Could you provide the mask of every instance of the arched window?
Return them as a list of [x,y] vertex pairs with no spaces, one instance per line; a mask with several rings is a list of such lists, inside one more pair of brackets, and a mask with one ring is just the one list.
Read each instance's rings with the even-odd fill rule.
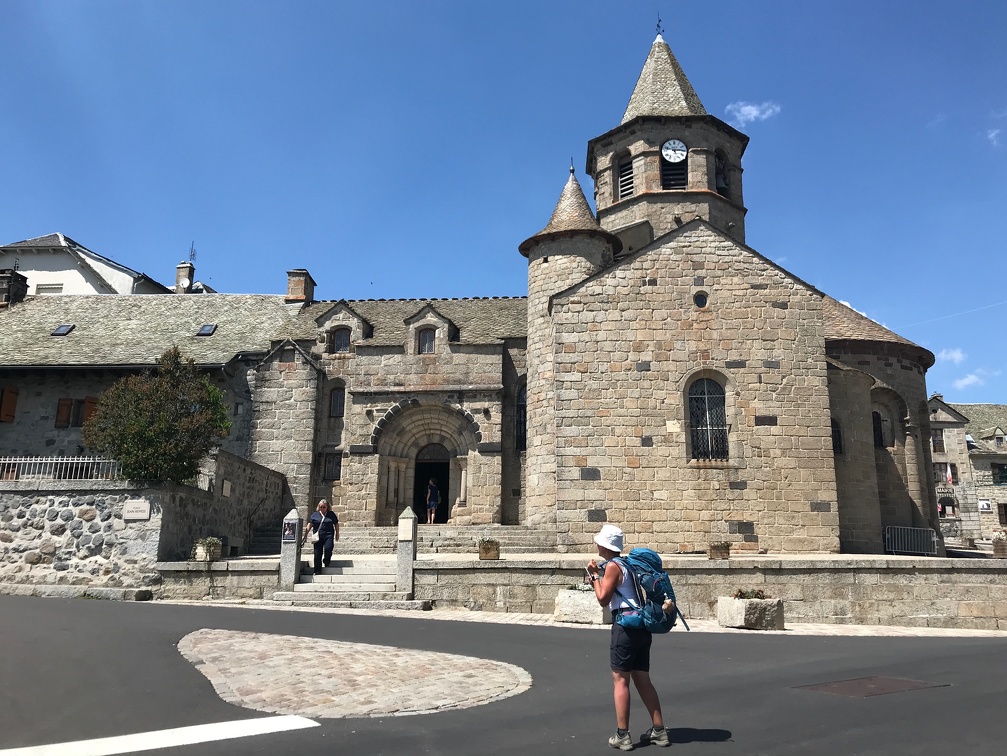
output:
[[347,353],[350,351],[351,339],[351,330],[348,328],[337,328],[331,334],[331,353]]
[[832,444],[834,454],[838,455],[843,453],[843,445],[841,428],[838,422],[834,418],[831,422]]
[[727,170],[727,157],[723,151],[717,150],[715,154],[715,191],[726,198],[730,196],[729,182]]
[[435,342],[436,330],[433,328],[423,328],[418,331],[417,336],[417,352],[420,354],[432,354],[435,350]]
[[885,448],[883,424],[881,416],[879,412],[873,410],[872,416],[874,447],[877,449]]
[[330,393],[330,398],[329,417],[334,418],[340,418],[344,417],[345,409],[345,388],[341,386],[332,389]]
[[525,451],[527,447],[527,397],[526,386],[522,385],[517,395],[515,419],[515,428],[516,450],[521,451]]
[[727,460],[729,456],[728,433],[726,418],[725,395],[724,388],[712,379],[704,378],[696,381],[690,386],[688,394],[689,408],[689,420],[691,439],[691,455],[694,460]]
[[[660,158],[661,176],[661,187],[666,190],[677,189],[688,189],[688,155],[686,151],[684,158],[679,152],[678,155],[672,154],[672,157],[681,157],[675,162],[671,162],[662,154]],[[685,152],[685,146],[681,145],[682,152]]]
[[616,199],[620,200],[626,198],[633,196],[635,189],[634,185],[633,162],[632,158],[627,155],[618,163],[617,170],[617,186]]

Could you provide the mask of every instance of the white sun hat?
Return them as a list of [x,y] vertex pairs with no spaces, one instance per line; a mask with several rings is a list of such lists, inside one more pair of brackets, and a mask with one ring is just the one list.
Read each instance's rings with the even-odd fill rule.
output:
[[598,545],[604,548],[612,551],[621,553],[623,549],[623,542],[624,536],[623,532],[619,527],[609,524],[605,524],[594,538],[594,542]]

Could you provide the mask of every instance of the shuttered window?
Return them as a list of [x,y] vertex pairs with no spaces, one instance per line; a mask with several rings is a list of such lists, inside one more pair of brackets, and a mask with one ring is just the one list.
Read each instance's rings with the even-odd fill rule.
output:
[[688,160],[687,158],[677,163],[672,163],[661,157],[661,179],[662,189],[668,190],[673,189],[686,189],[688,185]]
[[55,428],[65,428],[69,427],[73,410],[73,399],[58,399],[55,423]]
[[619,164],[618,171],[618,199],[630,197],[634,194],[634,186],[633,163],[631,159],[628,159]]
[[81,417],[82,423],[86,423],[95,412],[97,407],[98,399],[94,397],[86,397],[83,403],[83,409]]
[[20,391],[15,387],[9,386],[0,390],[0,422],[6,422],[10,423],[14,422],[17,400]]

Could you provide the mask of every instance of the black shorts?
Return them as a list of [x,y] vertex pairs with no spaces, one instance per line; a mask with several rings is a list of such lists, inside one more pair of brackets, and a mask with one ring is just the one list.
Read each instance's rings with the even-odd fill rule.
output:
[[613,670],[630,672],[635,671],[642,671],[649,672],[652,635],[649,631],[643,629],[631,630],[613,622],[611,635],[610,656],[610,665]]

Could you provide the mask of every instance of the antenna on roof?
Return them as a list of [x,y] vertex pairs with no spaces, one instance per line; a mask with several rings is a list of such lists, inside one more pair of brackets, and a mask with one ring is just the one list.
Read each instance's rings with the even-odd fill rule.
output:
[[656,30],[658,35],[663,35],[663,27],[661,18],[658,12],[658,18],[656,26]]
[[194,264],[196,257],[196,250],[194,246],[194,241],[190,244],[189,257],[189,262]]

